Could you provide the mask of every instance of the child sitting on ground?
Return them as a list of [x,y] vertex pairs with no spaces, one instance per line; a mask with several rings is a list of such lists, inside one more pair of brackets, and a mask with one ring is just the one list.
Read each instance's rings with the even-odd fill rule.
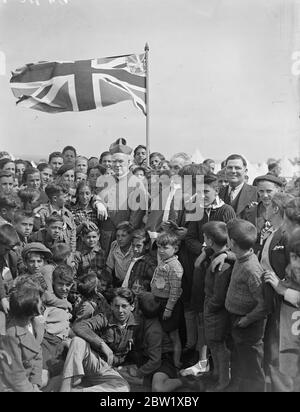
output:
[[132,289],[134,283],[138,282],[139,280],[143,282],[145,291],[150,291],[150,283],[152,279],[155,269],[157,265],[157,260],[150,253],[151,244],[151,240],[148,232],[142,229],[138,229],[133,232],[132,241],[133,257],[122,284],[122,287],[127,287],[130,289]]
[[62,217],[58,214],[54,213],[45,220],[45,227],[34,233],[30,236],[29,241],[32,242],[39,242],[44,244],[47,248],[51,249],[55,244],[64,242],[69,245],[69,242],[67,238],[64,234],[64,222]]
[[74,336],[70,328],[70,322],[72,315],[67,301],[68,295],[73,283],[74,277],[72,268],[64,263],[56,267],[53,272],[53,291],[57,300],[66,302],[65,303],[64,307],[59,307],[46,305],[44,313],[45,329],[44,337],[42,342],[43,360],[43,386],[45,386],[49,383],[49,379],[60,374],[62,372],[64,363],[63,355],[64,349],[68,347],[70,342],[70,337]]
[[103,250],[101,249],[99,240],[100,238],[99,229],[93,224],[89,222],[82,223],[82,228],[81,233],[83,244],[82,250],[75,253],[75,268],[77,272],[77,278],[79,278],[90,270],[100,274],[105,267],[105,255]]
[[80,278],[80,280],[77,284],[77,291],[81,298],[74,307],[74,321],[79,321],[90,318],[97,315],[101,313],[108,317],[111,313],[110,306],[107,301],[105,297],[100,293],[98,289],[98,285],[99,281],[95,272],[90,271],[90,272]]
[[163,330],[168,333],[173,344],[173,357],[174,365],[179,368],[181,365],[180,361],[182,348],[178,329],[181,309],[180,301],[179,299],[182,293],[181,282],[183,274],[183,269],[176,255],[179,245],[179,240],[177,236],[171,233],[166,233],[162,232],[157,238],[158,256],[158,265],[154,273],[151,283],[151,291],[156,298],[160,301],[161,307],[160,317],[162,324]]
[[0,343],[0,349],[5,351],[11,359],[11,364],[0,359],[1,382],[5,392],[39,392],[42,385],[42,352],[39,340],[32,325],[32,320],[41,314],[42,302],[41,298],[42,294],[42,290],[33,283],[21,282],[16,284],[10,295],[10,318],[7,327],[6,336],[1,336]]
[[122,285],[129,267],[132,260],[133,255],[132,242],[132,236],[134,229],[130,222],[125,221],[117,225],[116,240],[112,242],[111,248],[107,259],[106,266],[109,271],[113,276],[113,283],[115,288]]

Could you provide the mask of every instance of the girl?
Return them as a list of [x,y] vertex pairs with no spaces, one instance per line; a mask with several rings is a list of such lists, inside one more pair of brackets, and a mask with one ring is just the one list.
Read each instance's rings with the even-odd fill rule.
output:
[[22,189],[25,188],[29,191],[31,191],[34,195],[31,205],[34,209],[38,207],[42,204],[44,204],[48,202],[48,198],[46,194],[42,189],[41,186],[41,178],[40,171],[37,169],[32,167],[25,170],[23,176],[22,182],[23,184]]
[[33,319],[41,314],[42,302],[41,298],[42,292],[34,282],[24,282],[20,281],[15,287],[10,296],[10,320],[7,327],[7,336],[1,338],[0,343],[0,347],[10,356],[12,361],[11,365],[1,359],[0,361],[4,392],[39,392],[42,385],[42,355],[39,336],[37,331],[34,327],[35,323]]

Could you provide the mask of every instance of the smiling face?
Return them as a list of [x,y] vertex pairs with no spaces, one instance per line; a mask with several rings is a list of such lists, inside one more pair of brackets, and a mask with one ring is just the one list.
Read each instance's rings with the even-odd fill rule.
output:
[[87,206],[90,202],[92,195],[92,193],[89,187],[90,186],[85,186],[81,187],[78,193],[78,198],[80,205],[85,206]]
[[243,165],[243,161],[240,158],[236,159],[228,160],[226,167],[226,176],[229,183],[232,187],[236,187],[244,183],[246,174],[247,172],[247,168]]
[[46,168],[39,174],[41,174],[41,178],[43,186],[46,186],[53,181],[53,172],[51,168]]
[[111,308],[114,316],[117,321],[121,324],[124,325],[128,320],[132,311],[134,310],[134,306],[129,303],[126,299],[118,296],[114,298],[111,304]]
[[150,159],[150,165],[152,169],[157,170],[161,167],[160,166],[161,161],[160,157],[156,156],[152,156]]
[[138,165],[142,165],[145,160],[146,160],[147,154],[146,150],[143,148],[139,148],[136,153],[134,157],[136,162]]
[[45,261],[43,255],[35,252],[31,252],[30,254],[29,252],[25,260],[26,261],[26,265],[29,272],[32,275],[40,273],[41,268],[45,265]]
[[22,177],[26,168],[24,164],[22,163],[17,163],[16,166],[16,176],[17,176],[20,181]]
[[104,156],[103,156],[101,161],[101,165],[106,169],[110,169],[112,166],[112,155],[108,154]]
[[120,177],[124,175],[128,172],[129,168],[129,159],[127,155],[122,153],[117,153],[112,156],[112,163],[114,172],[117,177]]
[[94,231],[92,231],[90,232],[84,236],[84,242],[88,248],[92,249],[96,247],[98,245],[100,236],[99,236],[98,232]]
[[56,296],[57,297],[60,299],[67,299],[67,298],[72,287],[73,283],[68,282],[61,279],[55,279],[53,282],[53,289]]

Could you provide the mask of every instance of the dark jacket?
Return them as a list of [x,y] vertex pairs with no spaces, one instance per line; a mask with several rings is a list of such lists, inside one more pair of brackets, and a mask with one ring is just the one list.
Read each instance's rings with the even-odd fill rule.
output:
[[[229,328],[229,314],[225,308],[226,295],[230,281],[233,265],[226,263],[223,266],[221,271],[217,270],[213,272],[210,265],[206,271],[205,282],[204,320],[204,330],[207,341],[221,341],[225,339],[228,334]],[[211,261],[220,254],[216,253],[211,257]]]
[[0,336],[0,348],[6,351],[12,360],[12,365],[8,365],[5,361],[0,361],[1,369],[1,377],[5,391],[22,392],[31,392],[35,390],[33,386],[35,384],[41,387],[42,371],[42,353],[40,343],[40,339],[29,332],[27,328],[19,325],[16,321],[12,320],[8,325],[7,330],[7,336]]
[[[133,285],[136,280],[139,280],[146,283],[146,285],[149,281],[148,289],[147,286],[145,289],[150,291],[150,283],[152,279],[155,270],[157,266],[157,259],[153,256],[149,254],[145,254],[142,258],[137,261],[132,268],[128,283],[128,288],[131,289]],[[145,284],[144,287],[146,286]]]
[[[238,196],[233,203],[232,206],[234,208],[237,218],[241,218],[247,220],[245,217],[245,211],[249,205],[253,202],[257,202],[257,188],[247,184],[245,182]],[[220,197],[225,203],[230,205],[229,186],[221,189],[219,195]]]
[[138,325],[133,315],[131,313],[125,329],[121,330],[114,320],[113,316],[106,318],[104,315],[100,314],[89,319],[78,322],[73,325],[73,332],[77,335],[88,342],[91,346],[91,348],[97,352],[101,352],[101,343],[104,342],[110,347],[114,354],[113,366],[117,366],[124,362],[127,355],[131,350],[133,345],[134,337]]
[[2,278],[2,272],[4,268],[4,267],[8,267],[10,270],[13,279],[15,279],[22,270],[24,266],[21,256],[16,253],[17,252],[11,251],[7,253],[5,257],[0,256],[0,300],[6,296],[10,288],[12,282],[6,283]]
[[207,212],[207,209],[205,209],[203,218],[199,221],[191,221],[188,226],[188,230],[185,239],[185,243],[187,247],[194,255],[194,257],[200,256],[204,241],[203,235],[202,228],[204,224],[210,221],[221,221],[226,223],[232,219],[236,217],[234,210],[231,206],[227,205],[222,202],[219,207],[213,208],[210,211],[210,213]]

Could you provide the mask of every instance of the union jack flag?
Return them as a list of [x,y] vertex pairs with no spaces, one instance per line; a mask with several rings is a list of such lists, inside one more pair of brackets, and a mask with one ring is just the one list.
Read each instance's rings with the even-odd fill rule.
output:
[[68,111],[80,111],[91,110],[120,102],[126,100],[132,100],[135,106],[146,114],[146,57],[144,53],[119,56],[69,62],[40,62],[36,64],[28,64],[12,73],[10,83],[14,96],[18,98],[17,105],[46,112],[53,113]]

